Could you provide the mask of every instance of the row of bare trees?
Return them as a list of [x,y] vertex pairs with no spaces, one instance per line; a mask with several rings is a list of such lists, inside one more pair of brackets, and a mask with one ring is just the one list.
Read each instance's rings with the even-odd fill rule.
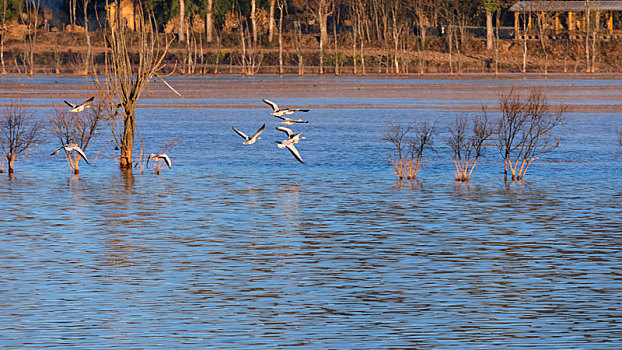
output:
[[[496,137],[496,144],[504,161],[504,181],[522,181],[531,163],[543,155],[550,152],[559,146],[560,138],[555,135],[553,130],[563,123],[566,108],[563,104],[554,110],[539,90],[533,90],[527,98],[523,99],[514,89],[500,97],[499,106],[501,116],[495,121],[491,121],[485,108],[481,115],[471,117],[462,115],[457,117],[448,128],[448,136],[446,141],[453,154],[455,169],[455,177],[457,181],[468,182],[488,140]],[[414,179],[421,168],[423,151],[427,149],[433,151],[433,136],[437,134],[436,124],[431,125],[426,120],[409,125],[390,123],[389,129],[382,138],[394,145],[394,154],[390,161],[399,179]]]
[[[25,156],[34,150],[37,145],[43,141],[46,130],[57,138],[61,145],[76,143],[83,151],[87,149],[92,139],[97,133],[104,118],[101,103],[92,108],[79,113],[71,113],[65,109],[55,109],[52,117],[47,125],[40,117],[35,116],[33,112],[25,108],[21,101],[12,101],[0,114],[0,148],[6,161],[7,169],[9,174],[14,173],[15,161],[19,155]],[[73,156],[66,151],[66,157],[70,168],[78,175],[79,169],[78,163],[81,158],[78,154]],[[0,172],[4,172],[4,162],[0,162]]]
[[[345,60],[338,57],[350,50],[343,45],[350,42],[352,50],[347,61],[354,73],[365,74],[371,65],[365,62],[366,55],[374,60],[374,66],[381,72],[398,74],[413,71],[411,64],[422,74],[426,71],[426,58],[421,52],[430,48],[429,28],[437,28],[442,39],[434,48],[448,54],[448,68],[451,73],[463,71],[468,52],[472,47],[468,27],[486,25],[486,51],[480,59],[482,66],[493,58],[495,72],[499,72],[499,28],[508,8],[513,2],[505,0],[480,0],[474,1],[436,0],[270,0],[263,2],[252,0],[180,0],[164,6],[162,0],[144,0],[133,3],[136,15],[132,22],[144,22],[147,15],[164,22],[154,24],[154,30],[161,30],[163,25],[175,24],[179,46],[185,47],[174,54],[183,74],[207,73],[207,52],[217,50],[216,73],[223,43],[236,48],[236,59],[244,74],[254,75],[264,62],[264,49],[273,47],[274,36],[278,34],[279,56],[279,72],[284,73],[283,46],[296,53],[290,58],[297,61],[299,75],[304,73],[305,56],[312,55],[319,74],[331,71],[325,62],[328,58],[334,61],[333,73],[338,74]],[[19,58],[27,74],[33,74],[37,31],[42,21],[40,0],[24,1],[23,15],[19,17],[27,30],[25,50]],[[83,65],[79,73],[86,75],[92,67],[93,45],[89,31],[89,22],[95,14],[92,10],[94,2],[90,0],[70,0],[69,7],[72,29],[76,24],[76,17],[83,16],[84,52],[79,53]],[[519,17],[524,31],[531,27],[533,22],[539,34],[539,51],[544,57],[544,72],[548,72],[548,63],[553,47],[545,32],[551,21],[553,11],[524,11]],[[595,72],[599,48],[600,12],[592,10],[587,0],[585,12],[585,34],[586,72]],[[526,73],[532,44],[525,36],[519,36],[523,54],[521,70]],[[4,74],[4,35],[0,35],[0,64]],[[2,0],[4,9],[0,29],[6,31],[6,4],[12,0]],[[318,31],[317,41],[302,35],[311,28]],[[328,31],[331,24],[333,33],[333,52],[328,52],[331,39]],[[170,8],[169,12],[152,13],[158,8]],[[560,40],[555,45],[564,45]],[[316,41],[317,51],[313,50]],[[82,14],[77,14],[81,7]]]

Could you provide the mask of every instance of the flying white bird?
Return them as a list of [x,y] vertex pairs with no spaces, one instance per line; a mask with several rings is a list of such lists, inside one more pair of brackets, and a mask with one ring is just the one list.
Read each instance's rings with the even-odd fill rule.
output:
[[86,156],[84,152],[78,145],[79,144],[72,143],[70,144],[66,144],[61,147],[49,155],[53,155],[51,156],[58,154],[60,151],[64,149],[67,153],[74,151],[78,153],[85,161],[88,165],[89,163]]
[[147,164],[146,165],[148,168],[149,160],[158,161],[163,160],[165,163],[171,170],[172,166],[170,159],[167,154],[163,153],[161,154],[150,154],[147,160]]
[[295,112],[308,112],[309,110],[310,109],[289,108],[279,108],[279,106],[275,103],[271,101],[266,99],[262,99],[263,102],[271,106],[274,112],[270,114],[277,117],[280,117],[284,115],[292,114]]
[[294,145],[294,141],[292,139],[288,139],[288,140],[279,141],[275,141],[279,144],[277,146],[280,148],[287,148],[298,161],[304,164],[304,162],[301,157],[298,151]]
[[284,127],[276,127],[277,130],[285,132],[288,136],[289,140],[290,140],[294,143],[298,143],[301,139],[306,139],[306,137],[301,135],[302,132],[298,132],[297,134],[294,134],[292,130],[288,128]]
[[252,137],[251,137],[240,131],[234,127],[232,127],[233,130],[243,138],[247,141],[242,143],[245,145],[250,145],[254,143],[259,139],[261,139],[262,138],[258,136],[264,131],[265,127],[264,123]]
[[92,107],[90,105],[93,100],[94,100],[94,96],[93,96],[88,99],[80,104],[76,105],[69,102],[65,100],[64,102],[72,108],[70,111],[71,112],[78,112],[82,111],[87,108],[88,108]]
[[297,123],[308,123],[308,121],[304,121],[303,119],[292,119],[287,117],[279,116],[274,116],[276,117],[283,120],[282,124],[285,125],[291,125]]

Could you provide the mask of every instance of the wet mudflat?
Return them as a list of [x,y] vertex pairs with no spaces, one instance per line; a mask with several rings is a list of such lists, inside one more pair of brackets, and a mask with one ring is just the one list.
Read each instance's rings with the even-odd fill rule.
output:
[[[156,84],[142,99],[138,111],[146,153],[159,152],[162,144],[177,138],[183,140],[167,152],[174,164],[158,176],[149,171],[126,176],[118,171],[106,129],[87,153],[102,149],[92,167],[82,163],[79,177],[69,173],[65,160],[48,154],[59,146],[51,137],[26,158],[17,160],[15,177],[0,176],[0,297],[5,311],[0,316],[0,345],[4,348],[317,348],[360,349],[401,348],[466,348],[611,349],[621,347],[622,288],[620,240],[622,229],[622,158],[614,130],[622,127],[622,83],[614,78],[465,78],[431,77],[403,79],[230,77],[170,79],[190,104]],[[468,185],[453,182],[453,162],[445,141],[447,124],[459,113],[476,113],[483,103],[494,108],[499,93],[514,86],[523,91],[538,85],[553,102],[573,105],[560,131],[562,146],[531,165],[525,183],[505,185],[498,148],[488,146]],[[387,162],[392,150],[381,138],[389,120],[439,119],[440,133],[435,140],[437,154],[427,154],[417,182],[397,182]],[[0,104],[19,94],[43,118],[64,99],[82,100],[92,91],[90,79],[63,77],[16,78],[0,78]],[[274,128],[279,124],[260,99],[266,97],[282,105],[312,106],[306,125],[292,127],[309,138],[298,143],[304,166],[274,144],[285,136]],[[230,126],[251,133],[265,122],[266,130],[257,144],[245,147]]]

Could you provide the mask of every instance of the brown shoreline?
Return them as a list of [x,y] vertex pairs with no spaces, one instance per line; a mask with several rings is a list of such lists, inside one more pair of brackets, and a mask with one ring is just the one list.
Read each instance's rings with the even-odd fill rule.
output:
[[[490,101],[485,107],[494,110],[500,94],[514,88],[521,94],[525,94],[535,87],[543,91],[549,100],[555,103],[573,102],[567,111],[575,113],[618,113],[622,111],[621,105],[605,101],[622,101],[622,85],[602,84],[602,81],[622,81],[622,74],[559,74],[539,75],[505,74],[499,76],[475,74],[452,75],[446,74],[426,74],[403,76],[334,76],[328,75],[286,76],[281,82],[279,75],[260,75],[250,78],[237,75],[174,76],[170,79],[176,90],[189,99],[193,108],[266,108],[261,98],[284,99],[307,98],[337,98],[352,99],[352,103],[309,104],[305,106],[314,109],[424,109],[470,111],[481,111],[480,101]],[[51,107],[64,105],[62,99],[81,99],[86,94],[97,93],[90,79],[85,77],[80,85],[56,83],[44,86],[38,78],[51,79],[76,77],[72,75],[37,75],[32,80],[21,75],[0,76],[2,98],[17,99],[21,97],[59,100],[53,104],[28,104],[29,107]],[[144,93],[140,100],[167,99],[168,103],[138,104],[144,108],[191,108],[163,84],[158,82],[150,85],[149,90]],[[414,105],[369,104],[368,98],[411,100],[422,103]],[[257,100],[257,103],[243,101],[233,104],[218,102],[192,102],[193,99],[237,99],[244,100]],[[583,82],[579,85],[559,84],[567,79]],[[390,82],[368,83],[379,80],[394,80]],[[16,83],[6,80],[20,79]],[[444,105],[443,101],[453,101]],[[6,90],[19,90],[12,93]]]

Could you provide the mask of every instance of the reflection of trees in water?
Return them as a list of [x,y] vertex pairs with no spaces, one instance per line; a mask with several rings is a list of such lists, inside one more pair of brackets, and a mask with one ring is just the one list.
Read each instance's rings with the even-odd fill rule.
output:
[[124,171],[120,173],[122,178],[121,178],[124,190],[128,192],[130,192],[133,190],[135,181],[135,177],[132,172],[128,172]]
[[102,253],[101,261],[103,265],[109,266],[126,267],[130,267],[135,265],[133,261],[134,254],[138,249],[126,240],[121,238],[122,236],[113,230],[107,234],[111,236],[116,236],[116,238],[108,238],[103,240],[104,250]]
[[299,218],[300,214],[300,184],[294,184],[281,187],[275,194],[276,198],[276,207],[277,211],[281,213],[286,217],[288,222],[300,222]]
[[411,178],[413,179],[406,179],[408,180],[401,179],[397,179],[394,183],[394,187],[396,190],[407,189],[412,189],[423,190],[424,188],[423,184],[417,179],[415,178]]

